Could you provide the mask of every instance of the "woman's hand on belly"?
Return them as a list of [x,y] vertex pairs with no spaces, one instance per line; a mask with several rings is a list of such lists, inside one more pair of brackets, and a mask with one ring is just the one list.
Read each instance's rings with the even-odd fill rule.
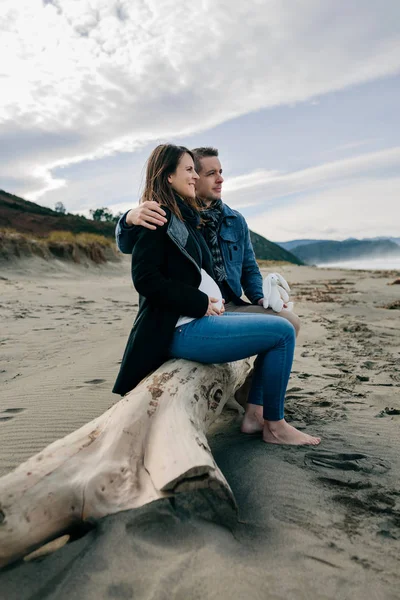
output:
[[219,306],[217,305],[221,303],[221,300],[214,297],[209,297],[209,303],[207,311],[204,316],[217,316],[221,315],[224,311],[224,309],[223,304],[221,309],[217,307]]

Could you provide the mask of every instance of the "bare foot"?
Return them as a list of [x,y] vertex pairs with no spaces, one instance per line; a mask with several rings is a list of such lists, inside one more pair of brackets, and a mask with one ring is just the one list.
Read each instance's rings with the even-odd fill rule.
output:
[[311,445],[315,446],[319,444],[322,438],[312,436],[304,433],[303,433],[287,423],[284,419],[277,421],[264,421],[263,436],[263,441],[267,443],[287,445]]
[[241,433],[252,434],[262,432],[264,427],[263,411],[263,407],[258,405],[251,404],[247,404],[246,409],[245,415],[241,427]]

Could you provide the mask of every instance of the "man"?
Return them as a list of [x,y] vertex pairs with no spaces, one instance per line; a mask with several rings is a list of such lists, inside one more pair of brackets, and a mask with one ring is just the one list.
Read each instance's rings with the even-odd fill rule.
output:
[[[221,199],[223,179],[221,165],[216,148],[203,147],[192,150],[195,157],[195,167],[199,177],[196,183],[196,196],[203,201],[205,209],[202,213],[202,218],[205,222],[204,235],[213,257],[215,277],[225,299],[225,310],[232,312],[252,312],[276,315],[277,318],[285,318],[291,322],[298,334],[300,323],[298,316],[285,308],[278,314],[270,309],[263,309],[263,280],[254,253],[247,224],[243,216],[223,203]],[[123,215],[116,226],[116,238],[119,249],[124,253],[130,254],[133,248],[135,226],[142,226],[153,230],[166,224],[165,213],[155,201],[146,201]],[[262,419],[262,407],[247,405],[245,418],[242,425],[242,431],[249,433],[258,430]],[[241,298],[243,290],[251,304],[245,303]],[[244,395],[249,388],[250,378],[242,390]]]

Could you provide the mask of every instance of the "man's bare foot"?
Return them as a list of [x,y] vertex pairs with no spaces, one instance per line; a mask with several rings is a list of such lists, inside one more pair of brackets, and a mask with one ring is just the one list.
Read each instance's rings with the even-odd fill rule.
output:
[[252,434],[262,432],[264,427],[263,411],[263,407],[258,405],[251,404],[247,404],[246,409],[245,415],[241,427],[241,432],[248,434]]
[[313,436],[303,433],[287,423],[284,419],[278,421],[264,421],[263,436],[263,441],[267,443],[287,445],[312,445],[314,446],[320,444],[321,438]]

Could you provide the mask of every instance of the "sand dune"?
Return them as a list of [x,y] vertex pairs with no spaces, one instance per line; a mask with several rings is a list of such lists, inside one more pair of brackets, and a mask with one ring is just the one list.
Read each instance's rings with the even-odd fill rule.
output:
[[[49,557],[30,563],[17,564],[0,572],[1,597],[22,600],[78,598],[193,599],[199,598],[304,599],[400,599],[400,433],[400,312],[383,308],[399,301],[400,286],[388,285],[400,276],[398,272],[344,271],[285,265],[279,268],[292,287],[296,310],[303,317],[293,372],[287,395],[287,415],[294,423],[324,438],[318,449],[275,447],[263,444],[257,436],[240,435],[237,414],[228,410],[212,428],[210,442],[218,463],[234,491],[239,508],[238,516],[208,492],[185,494],[106,518],[86,532],[74,531],[71,542]],[[34,453],[98,415],[119,399],[110,392],[137,307],[137,297],[129,281],[129,262],[86,269],[56,261],[50,272],[39,259],[33,259],[10,269],[1,269],[1,322],[0,477]]]

